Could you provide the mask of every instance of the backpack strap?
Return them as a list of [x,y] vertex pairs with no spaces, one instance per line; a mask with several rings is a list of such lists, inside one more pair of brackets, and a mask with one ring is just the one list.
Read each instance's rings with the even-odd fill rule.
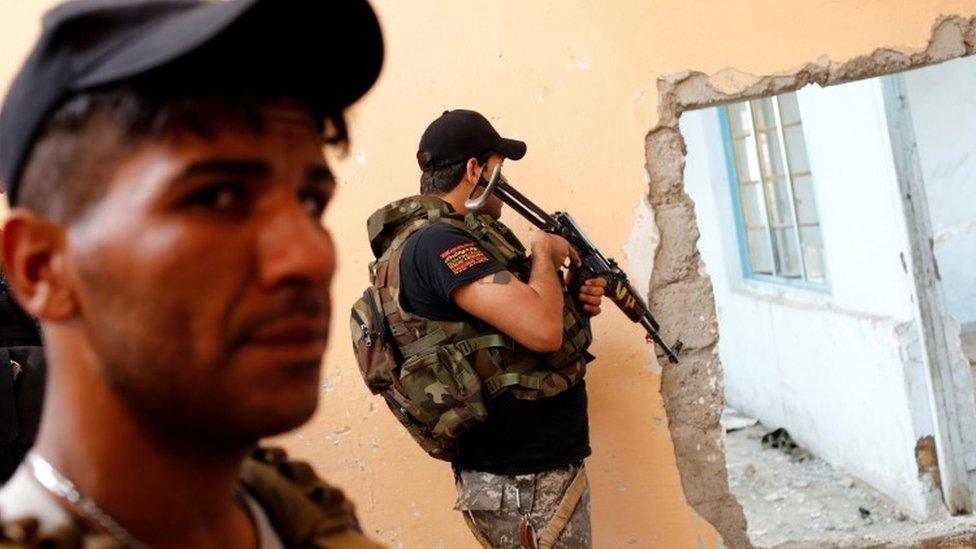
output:
[[413,196],[393,202],[373,213],[367,220],[367,229],[370,245],[375,257],[379,258],[391,247],[390,242],[401,230],[404,224],[410,220],[421,216],[426,217],[429,222],[437,222],[442,218],[456,215],[448,203],[439,198],[431,196]]

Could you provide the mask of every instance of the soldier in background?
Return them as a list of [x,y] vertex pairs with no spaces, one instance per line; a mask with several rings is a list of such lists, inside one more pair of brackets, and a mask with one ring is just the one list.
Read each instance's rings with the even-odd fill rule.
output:
[[[351,327],[356,355],[369,388],[385,397],[395,415],[429,454],[452,463],[460,493],[454,507],[462,513],[473,534],[483,546],[495,548],[589,548],[591,544],[589,488],[582,462],[590,455],[587,398],[584,379],[591,340],[589,317],[599,313],[606,280],[582,280],[576,296],[563,284],[561,267],[580,261],[572,247],[561,236],[537,232],[529,252],[500,220],[502,201],[493,195],[479,211],[469,211],[465,199],[485,185],[504,159],[519,160],[526,152],[526,143],[501,137],[484,116],[471,110],[452,110],[432,122],[422,136],[417,157],[421,170],[421,195],[395,201],[372,214],[367,225],[376,261],[370,266],[371,286],[353,309]],[[389,340],[396,342],[391,357],[381,351]]]
[[344,111],[376,81],[383,56],[378,20],[365,0],[290,3],[282,0],[85,0],[63,4],[45,16],[42,35],[6,97],[0,117],[0,174],[12,206],[0,247],[10,286],[25,310],[41,322],[48,364],[45,410],[35,447],[0,493],[0,546],[216,548],[291,547],[378,548],[361,533],[350,504],[339,491],[324,484],[307,464],[289,461],[280,451],[257,449],[259,439],[291,430],[309,420],[318,403],[321,359],[326,345],[335,250],[321,219],[336,184],[323,155],[323,142],[346,142]]

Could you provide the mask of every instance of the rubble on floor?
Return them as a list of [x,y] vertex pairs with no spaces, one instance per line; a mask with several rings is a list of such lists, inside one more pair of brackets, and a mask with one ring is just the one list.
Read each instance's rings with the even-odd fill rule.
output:
[[827,463],[797,445],[785,430],[769,428],[758,422],[726,433],[726,451],[730,488],[743,507],[747,518],[749,538],[757,547],[790,546],[812,546],[864,539],[888,532],[897,524],[914,529],[917,525],[888,499],[862,482],[834,469]]
[[726,410],[721,422],[726,431],[726,456],[731,492],[742,505],[748,522],[748,537],[756,547],[837,549],[862,548],[976,549],[976,516],[944,517],[925,523],[918,523],[899,510],[893,502],[864,483],[843,473],[796,444],[785,429],[773,429],[733,410]]

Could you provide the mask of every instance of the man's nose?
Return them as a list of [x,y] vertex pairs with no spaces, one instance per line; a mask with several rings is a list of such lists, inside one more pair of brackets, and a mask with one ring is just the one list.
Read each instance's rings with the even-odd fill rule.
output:
[[336,264],[335,251],[331,238],[318,219],[313,218],[297,204],[279,208],[268,220],[261,229],[258,239],[258,257],[261,283],[268,287],[273,287],[291,281],[316,284],[328,284],[334,272]]

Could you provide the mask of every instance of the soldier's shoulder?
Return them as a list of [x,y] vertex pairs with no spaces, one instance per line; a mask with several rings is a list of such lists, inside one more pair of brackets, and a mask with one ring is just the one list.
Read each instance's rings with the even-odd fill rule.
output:
[[108,535],[84,531],[77,525],[73,523],[65,523],[52,528],[42,527],[40,520],[35,517],[26,517],[10,520],[4,520],[0,515],[0,548],[7,549],[35,549],[43,547],[53,547],[61,549],[81,549],[95,547],[102,549],[124,549],[124,547]]
[[462,241],[474,239],[474,235],[469,228],[460,224],[440,222],[431,224],[416,231],[411,237],[414,245],[419,246],[431,245],[435,246],[447,242]]
[[464,228],[455,225],[444,223],[434,223],[418,230],[411,235],[405,245],[401,261],[408,265],[420,258],[427,258],[439,256],[446,248],[461,243],[473,240],[474,236]]
[[286,546],[292,546],[352,549],[375,549],[385,547],[364,535],[356,516],[354,505],[341,490],[321,478],[307,462],[290,459],[283,450],[276,448],[257,448],[243,464],[241,477],[244,485],[259,502],[267,514],[274,528]]

